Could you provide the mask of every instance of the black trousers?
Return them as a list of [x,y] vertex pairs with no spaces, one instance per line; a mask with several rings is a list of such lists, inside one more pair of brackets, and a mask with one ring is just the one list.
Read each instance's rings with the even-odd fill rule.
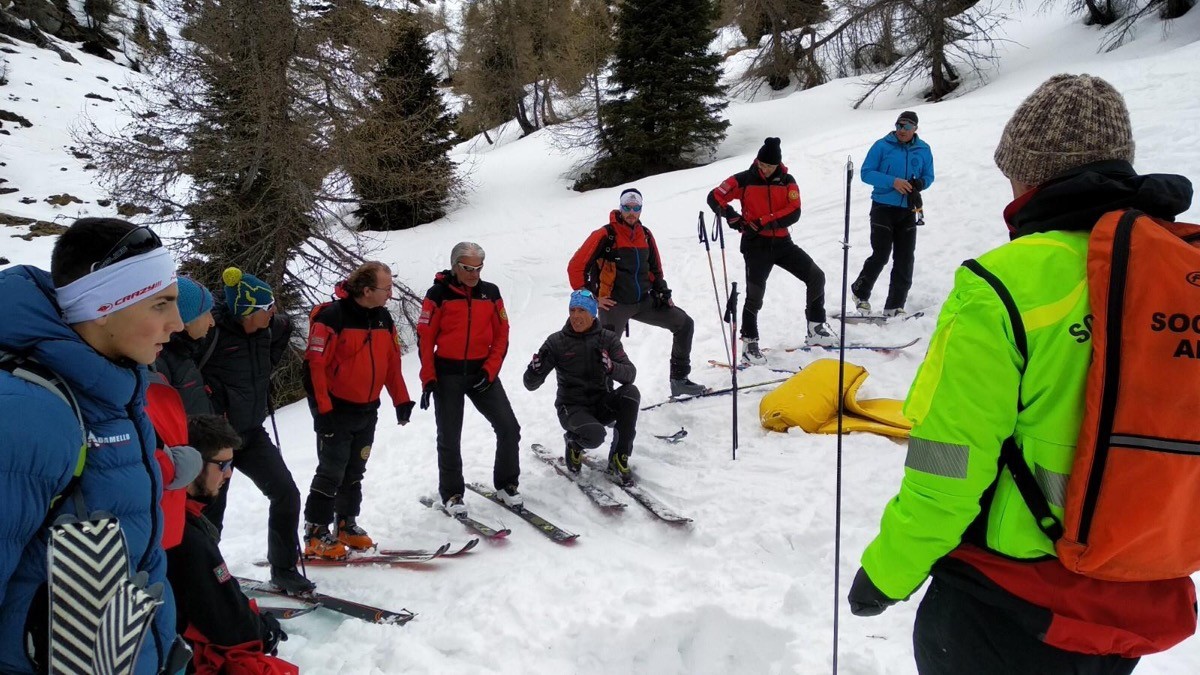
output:
[[561,406],[558,412],[559,422],[565,430],[564,438],[568,442],[574,442],[586,449],[598,448],[605,439],[607,426],[615,423],[614,434],[609,453],[631,455],[633,441],[636,434],[636,423],[639,412],[640,393],[634,384],[625,384],[606,394],[593,406]]
[[649,325],[670,330],[673,338],[670,359],[670,378],[675,379],[686,378],[691,372],[690,357],[694,333],[694,320],[682,309],[671,306],[655,307],[651,298],[647,297],[637,303],[615,305],[611,310],[600,310],[599,317],[602,326],[620,334],[624,332],[627,324],[631,319]]
[[324,525],[333,522],[335,514],[339,517],[355,517],[359,514],[362,500],[362,482],[374,439],[378,415],[378,410],[335,410],[316,423],[318,466],[311,484],[304,511],[305,522]]
[[854,295],[863,299],[868,299],[881,272],[891,257],[892,267],[888,295],[884,306],[884,310],[904,307],[911,286],[915,259],[916,225],[915,215],[910,208],[885,205],[873,202],[870,213],[872,254],[866,259],[858,276],[852,285]]
[[1139,661],[1116,656],[1101,656],[1068,652],[1046,644],[1009,618],[1003,610],[983,602],[967,592],[933,577],[917,612],[913,638],[916,665],[920,675],[1110,675],[1128,675]]
[[496,450],[492,485],[497,489],[519,484],[519,455],[520,427],[501,382],[498,377],[484,393],[477,392],[468,385],[478,378],[477,371],[469,375],[439,373],[433,398],[437,431],[437,444],[439,471],[439,493],[443,501],[454,495],[464,495],[465,487],[462,471],[461,440],[464,405],[464,399],[468,399],[492,426],[496,436]]
[[778,238],[743,236],[741,248],[746,268],[746,292],[740,332],[743,337],[757,339],[759,335],[758,326],[758,314],[763,304],[767,280],[773,268],[777,266],[787,271],[806,285],[806,302],[805,313],[808,321],[824,323],[826,319],[825,302],[825,275],[812,258],[792,241],[790,237]]
[[[268,538],[268,560],[272,567],[289,569],[295,567],[299,553],[299,540],[298,533],[301,505],[299,491],[279,449],[274,445],[265,429],[260,427],[241,434],[243,446],[234,453],[233,467],[248,477],[269,501]],[[219,494],[205,510],[204,515],[221,531],[231,477],[222,488]]]

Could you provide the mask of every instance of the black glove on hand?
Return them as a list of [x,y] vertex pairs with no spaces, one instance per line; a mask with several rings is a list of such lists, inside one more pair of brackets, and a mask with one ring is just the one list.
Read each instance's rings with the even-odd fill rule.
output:
[[410,420],[415,403],[411,401],[399,404],[395,407],[398,424],[402,426],[407,424]]
[[314,429],[320,433],[328,433],[333,431],[333,426],[334,415],[333,411],[326,413],[319,413],[314,419]]
[[855,616],[866,617],[876,616],[898,601],[889,598],[877,588],[861,566],[857,572],[848,595],[848,599],[851,611]]
[[479,377],[471,386],[471,388],[478,393],[485,393],[493,384],[486,371],[480,370]]
[[528,369],[540,373],[542,366],[541,352],[535,352],[528,366]]
[[917,178],[912,178],[909,182],[914,192],[919,192],[924,189],[925,185],[923,179]]
[[651,292],[652,305],[656,308],[672,307],[672,291],[668,288],[664,288],[659,290],[655,290]]
[[613,368],[613,362],[607,350],[605,349],[599,349],[600,361],[605,372],[606,373],[611,373]]
[[756,219],[744,219],[743,222],[744,228],[756,233],[760,232],[763,227],[760,220]]
[[740,231],[742,224],[742,216],[732,206],[726,206],[723,213],[727,224],[732,229]]
[[422,395],[420,401],[420,408],[423,410],[428,410],[432,393],[437,390],[437,384],[436,380],[432,380],[424,385]]
[[263,647],[264,652],[273,656],[277,654],[279,642],[288,641],[288,635],[282,628],[280,623],[276,617],[270,612],[264,612],[259,615]]

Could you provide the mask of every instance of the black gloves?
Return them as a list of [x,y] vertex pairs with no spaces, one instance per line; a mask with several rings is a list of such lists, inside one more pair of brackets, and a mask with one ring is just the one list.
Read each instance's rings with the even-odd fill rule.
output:
[[492,381],[486,371],[480,370],[479,377],[474,383],[470,385],[473,390],[481,394],[487,391],[492,385]]
[[914,192],[919,192],[924,189],[925,185],[923,179],[917,178],[912,178],[909,182]]
[[263,647],[264,652],[273,656],[277,654],[279,642],[288,641],[288,635],[282,628],[277,618],[269,612],[263,612],[259,614]]
[[314,429],[319,433],[329,433],[333,431],[334,423],[334,412],[331,410],[330,412],[317,414],[314,419]]
[[605,349],[600,349],[599,351],[600,361],[605,373],[611,373],[613,368],[613,362],[607,350]]
[[540,372],[542,365],[541,352],[535,352],[528,366],[528,370],[529,369],[535,372]]
[[723,214],[728,225],[732,229],[740,231],[742,224],[742,215],[732,207],[727,205],[724,209]]
[[432,380],[423,385],[422,395],[420,401],[420,409],[425,410],[429,409],[431,395],[437,388],[437,384],[436,380]]
[[862,617],[869,617],[878,615],[897,602],[887,596],[877,588],[863,568],[859,567],[848,595],[848,599],[851,611],[854,615]]
[[415,403],[411,401],[399,404],[395,407],[396,411],[397,421],[399,425],[406,425],[410,420]]
[[653,290],[650,292],[653,307],[660,308],[672,307],[673,303],[671,299],[672,295],[671,289],[663,287],[663,288]]

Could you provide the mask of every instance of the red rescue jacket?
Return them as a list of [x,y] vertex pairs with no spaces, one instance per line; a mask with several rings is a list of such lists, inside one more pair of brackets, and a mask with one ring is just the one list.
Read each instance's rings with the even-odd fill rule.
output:
[[507,352],[509,337],[509,323],[499,289],[496,285],[482,280],[473,288],[460,284],[448,269],[437,274],[424,299],[417,329],[421,365],[420,378],[423,385],[436,380],[439,372],[468,374],[482,369],[493,382],[497,378]]
[[175,468],[171,459],[163,449],[164,445],[184,445],[188,444],[186,416],[180,394],[159,374],[152,374],[146,397],[146,410],[158,438],[155,458],[159,465],[164,487],[160,500],[163,518],[162,548],[168,550],[179,544],[182,539],[185,519],[186,488],[168,490],[164,488],[174,480]]
[[728,178],[709,193],[708,203],[714,211],[720,213],[735,200],[741,200],[741,214],[745,221],[757,221],[762,228],[756,236],[783,238],[790,236],[787,228],[799,221],[801,209],[800,193],[795,179],[789,174],[785,165],[780,164],[770,176],[764,178],[755,165]]

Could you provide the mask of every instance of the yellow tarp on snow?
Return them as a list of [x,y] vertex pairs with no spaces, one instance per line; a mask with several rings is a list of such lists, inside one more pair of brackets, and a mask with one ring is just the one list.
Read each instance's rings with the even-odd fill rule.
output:
[[[774,431],[784,431],[797,425],[809,433],[837,434],[838,384],[838,361],[834,359],[821,359],[809,365],[764,397],[760,403],[760,419],[763,426]],[[845,432],[859,431],[876,433],[892,437],[907,438],[912,426],[901,413],[903,401],[892,399],[876,399],[858,400],[857,393],[868,375],[865,368],[846,361],[843,394],[845,409],[842,426]]]

